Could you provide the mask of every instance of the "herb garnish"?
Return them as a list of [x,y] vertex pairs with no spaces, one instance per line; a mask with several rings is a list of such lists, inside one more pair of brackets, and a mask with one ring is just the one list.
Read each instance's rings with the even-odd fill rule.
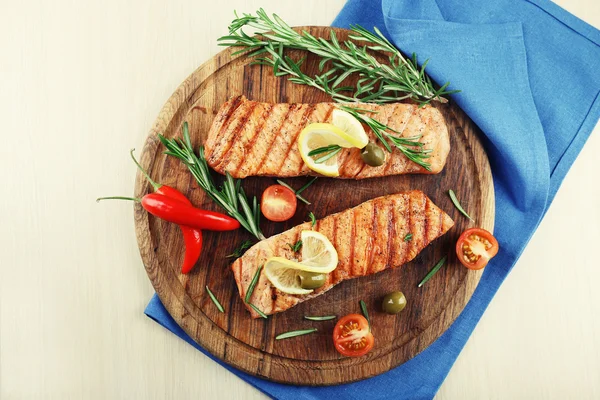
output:
[[259,279],[261,271],[263,267],[263,265],[261,265],[257,270],[253,278],[248,287],[248,290],[245,297],[245,303],[249,303],[253,292],[256,285]]
[[411,233],[407,233],[404,238],[404,241],[407,242],[411,241],[413,237],[413,234]]
[[197,156],[192,146],[189,134],[188,123],[184,121],[183,128],[183,139],[169,139],[160,134],[158,136],[160,140],[167,149],[166,154],[180,159],[193,175],[199,185],[207,194],[212,199],[223,208],[225,209],[228,214],[239,221],[242,226],[260,240],[265,239],[259,227],[260,219],[260,210],[258,204],[257,198],[253,196],[251,205],[241,185],[241,181],[233,179],[227,172],[222,188],[218,189],[214,182],[204,155],[204,147],[200,145]]
[[315,163],[319,164],[324,162],[330,159],[338,154],[342,150],[341,146],[337,145],[331,145],[323,147],[311,150],[308,154],[308,156],[314,156],[320,154],[327,153],[319,158],[315,159]]
[[239,245],[239,247],[234,250],[234,252],[226,256],[225,258],[237,258],[241,257],[246,249],[247,249],[252,246],[252,241],[248,240],[246,240]]
[[209,296],[217,308],[221,313],[224,313],[224,309],[218,300],[211,291],[208,286],[205,286],[206,290],[209,295]]
[[451,199],[455,207],[465,216],[472,221],[475,221],[469,215],[463,208],[457,198],[453,190],[451,188],[448,192],[449,196]]
[[303,242],[302,244],[302,240],[298,240],[294,245],[288,243],[288,245],[291,249],[293,252],[297,252],[301,249]]
[[369,331],[371,330],[369,314],[368,313],[366,303],[362,300],[361,299],[359,303],[361,308],[362,313],[366,319],[368,323],[369,327]]
[[[409,98],[421,104],[427,104],[433,101],[447,102],[442,96],[457,92],[446,90],[448,83],[437,89],[425,71],[428,59],[419,68],[416,54],[412,53],[412,58],[405,57],[376,27],[373,33],[358,25],[349,26],[352,32],[348,38],[365,43],[362,47],[351,41],[339,42],[334,31],[330,31],[330,41],[315,37],[306,31],[297,32],[274,13],[271,19],[263,9],[258,9],[256,16],[249,14],[237,15],[228,27],[229,34],[218,39],[222,46],[244,47],[239,52],[249,51],[248,56],[265,55],[257,59],[257,63],[273,67],[276,76],[289,75],[290,81],[313,86],[330,94],[337,101],[387,103]],[[285,49],[294,49],[305,50],[321,57],[319,68],[321,75],[310,77],[301,72],[300,67],[303,60],[295,62],[282,54]],[[357,74],[359,78],[356,87],[339,86],[351,74]],[[384,52],[388,58],[388,64],[382,64],[370,52]],[[250,36],[242,30],[246,26],[251,27],[258,36]],[[327,72],[322,73],[327,63],[332,66]]]
[[444,256],[431,270],[423,279],[418,285],[419,288],[423,286],[431,277],[439,271],[439,270],[444,264],[448,256]]
[[255,311],[263,318],[267,319],[269,317],[257,307],[253,304],[252,303],[248,303],[249,306]]
[[305,316],[303,317],[307,320],[316,321],[324,321],[331,320],[337,318],[335,315],[331,315],[329,316]]
[[319,329],[315,328],[310,328],[312,329],[300,330],[292,331],[284,333],[281,334],[276,336],[275,339],[278,340],[294,337],[308,334],[316,332]]
[[303,202],[308,205],[312,204],[306,199],[302,196],[300,194],[316,181],[317,177],[313,177],[311,180],[298,190],[295,190],[289,185],[283,181],[278,179],[277,183],[289,189],[293,192],[294,192],[298,200],[302,201]]
[[313,212],[309,212],[308,217],[310,218],[311,222],[311,227],[313,227],[315,226],[317,221],[315,216]]

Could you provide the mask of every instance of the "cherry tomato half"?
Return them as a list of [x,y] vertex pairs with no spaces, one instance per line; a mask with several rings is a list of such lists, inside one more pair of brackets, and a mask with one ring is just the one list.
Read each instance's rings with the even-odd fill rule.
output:
[[295,193],[291,190],[281,185],[272,185],[263,192],[261,200],[261,210],[263,214],[268,220],[276,222],[282,222],[288,220],[295,214],[297,206],[297,201]]
[[469,269],[478,270],[483,268],[487,265],[488,261],[496,255],[499,249],[499,244],[493,235],[489,232],[480,228],[472,228],[463,232],[459,238],[456,247],[456,251],[458,258],[463,265]]
[[373,348],[374,342],[374,338],[372,334],[369,330],[369,325],[367,320],[360,314],[349,314],[338,321],[334,329],[333,335],[334,345],[337,351],[344,356],[353,357],[357,357],[365,355]]

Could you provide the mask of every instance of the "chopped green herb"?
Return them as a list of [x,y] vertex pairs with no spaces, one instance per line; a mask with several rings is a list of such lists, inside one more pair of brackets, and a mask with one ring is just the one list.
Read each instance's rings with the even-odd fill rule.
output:
[[463,208],[457,198],[453,190],[450,189],[448,192],[449,196],[451,199],[455,207],[465,216],[472,221],[475,221],[469,215]]
[[444,264],[448,256],[444,256],[423,279],[418,285],[419,288],[423,286],[431,277],[439,271],[439,270]]
[[362,300],[360,300],[359,305],[360,303],[361,310],[369,325],[369,331],[371,330],[369,314],[368,313],[366,303]]
[[308,217],[310,218],[311,222],[311,227],[314,227],[316,225],[316,221],[317,221],[315,216],[313,212],[309,212]]
[[325,321],[335,319],[336,317],[335,315],[331,315],[329,316],[305,316],[303,317],[307,320],[316,321]]
[[221,313],[224,313],[224,309],[218,300],[211,291],[208,286],[205,286],[206,290],[209,296],[217,308]]
[[263,267],[262,264],[257,270],[250,284],[249,285],[248,290],[245,297],[245,303],[249,303],[251,297],[255,287],[259,279],[261,271]]
[[276,340],[279,340],[294,337],[308,334],[316,332],[319,329],[315,328],[310,328],[312,329],[300,330],[292,331],[284,333],[281,334],[275,337]]
[[404,240],[406,242],[408,242],[412,240],[413,236],[413,234],[411,233],[409,233],[405,235]]
[[241,243],[239,247],[235,249],[233,253],[226,256],[226,258],[238,258],[242,256],[245,250],[252,246],[252,241],[248,240],[247,240],[242,243]]
[[297,252],[301,249],[302,245],[302,240],[298,240],[294,245],[288,243],[288,245],[291,249],[292,251]]
[[269,317],[266,314],[259,309],[254,304],[250,303],[247,304],[254,310],[263,318],[267,319]]

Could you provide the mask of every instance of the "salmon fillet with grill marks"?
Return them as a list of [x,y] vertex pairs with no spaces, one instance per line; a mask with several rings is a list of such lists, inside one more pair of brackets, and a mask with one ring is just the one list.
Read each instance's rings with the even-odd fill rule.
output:
[[[286,310],[301,302],[320,295],[344,280],[372,274],[391,268],[397,267],[410,261],[431,242],[448,231],[455,224],[450,217],[440,209],[420,190],[380,197],[366,202],[358,206],[327,217],[318,221],[313,229],[323,234],[331,241],[337,252],[339,260],[337,268],[329,274],[324,286],[307,295],[292,295],[281,292],[270,283],[263,270],[249,301],[266,314],[272,314]],[[300,253],[293,253],[288,244],[298,242],[302,230],[311,230],[311,223],[307,222],[282,233],[261,241],[252,247],[240,258],[231,265],[240,296],[244,300],[250,283],[255,275],[257,268],[265,263],[268,258],[278,256],[290,259],[298,257]],[[258,313],[246,305],[253,318],[259,317]],[[404,241],[405,236],[410,233],[413,235],[411,241]]]
[[[303,161],[298,150],[297,140],[303,128],[313,122],[331,122],[331,113],[335,107],[334,103],[300,104],[273,104],[251,101],[242,96],[228,100],[221,108],[214,119],[205,144],[205,153],[208,164],[219,173],[229,172],[234,178],[243,178],[249,176],[265,176],[292,177],[314,174]],[[392,153],[386,152],[387,161],[381,167],[369,167],[362,160],[359,149],[346,149],[338,154],[339,178],[357,179],[414,173],[438,173],[443,169],[450,147],[448,131],[444,118],[438,109],[430,106],[421,107],[411,104],[398,103],[383,105],[356,103],[357,107],[373,111],[365,114],[387,125],[400,133],[395,135],[406,137],[422,135],[419,141],[423,143],[425,150],[432,150],[431,155],[426,161],[431,164],[430,171],[407,159],[401,152],[390,143],[393,149]],[[371,141],[378,141],[369,128],[364,127]]]

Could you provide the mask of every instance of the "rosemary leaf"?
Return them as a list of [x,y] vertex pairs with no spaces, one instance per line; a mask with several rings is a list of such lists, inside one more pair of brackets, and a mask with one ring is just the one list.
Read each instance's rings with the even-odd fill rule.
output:
[[221,313],[224,313],[224,309],[218,300],[211,291],[208,286],[205,286],[207,292],[209,296],[217,308]]
[[413,237],[413,234],[411,233],[407,233],[404,238],[404,241],[407,242],[411,241]]
[[318,164],[323,163],[328,160],[335,156],[341,151],[341,147],[338,147],[338,148],[319,158],[314,161]]
[[247,240],[243,242],[234,250],[234,252],[233,253],[226,256],[226,258],[238,258],[243,255],[244,251],[250,247],[251,247],[253,241]]
[[296,191],[296,195],[298,195],[301,193],[313,184],[318,178],[319,177],[313,177],[311,180],[299,189]]
[[319,329],[315,328],[310,328],[312,329],[300,330],[292,331],[280,334],[275,337],[276,340],[279,340],[294,337],[308,334],[316,332]]
[[265,313],[258,308],[258,307],[251,303],[248,303],[249,306],[259,314],[262,318],[267,319],[268,317]]
[[453,203],[456,208],[466,217],[472,221],[475,221],[469,215],[463,208],[457,198],[453,190],[451,188],[448,192],[449,196]]
[[337,150],[341,148],[342,147],[336,144],[332,144],[334,145],[330,145],[322,147],[321,147],[311,150],[308,154],[308,156],[314,156],[319,154],[326,153],[332,151]]
[[295,193],[297,199],[303,202],[308,205],[312,204],[306,199],[302,196],[300,195],[302,188],[298,191],[296,191],[289,185],[283,181],[278,179],[277,178],[276,182],[281,185],[289,189],[293,192]]
[[447,258],[447,256],[444,256],[428,273],[418,285],[419,288],[423,286],[430,278],[438,272],[440,268],[444,265]]
[[327,316],[304,316],[304,319],[314,321],[324,321],[331,320],[337,318],[335,315],[331,315]]
[[248,287],[248,290],[245,297],[245,303],[249,303],[253,292],[256,285],[259,279],[261,271],[263,267],[261,264],[257,270],[253,278]]
[[302,244],[302,240],[298,240],[294,245],[288,243],[288,245],[291,249],[292,251],[297,252],[301,249],[303,242]]
[[309,212],[308,217],[310,218],[311,222],[311,227],[313,227],[315,226],[317,221],[315,216],[313,212]]
[[370,321],[370,320],[366,304],[362,299],[359,303],[361,308],[362,313],[367,320],[367,321],[369,325],[369,331],[371,330]]

